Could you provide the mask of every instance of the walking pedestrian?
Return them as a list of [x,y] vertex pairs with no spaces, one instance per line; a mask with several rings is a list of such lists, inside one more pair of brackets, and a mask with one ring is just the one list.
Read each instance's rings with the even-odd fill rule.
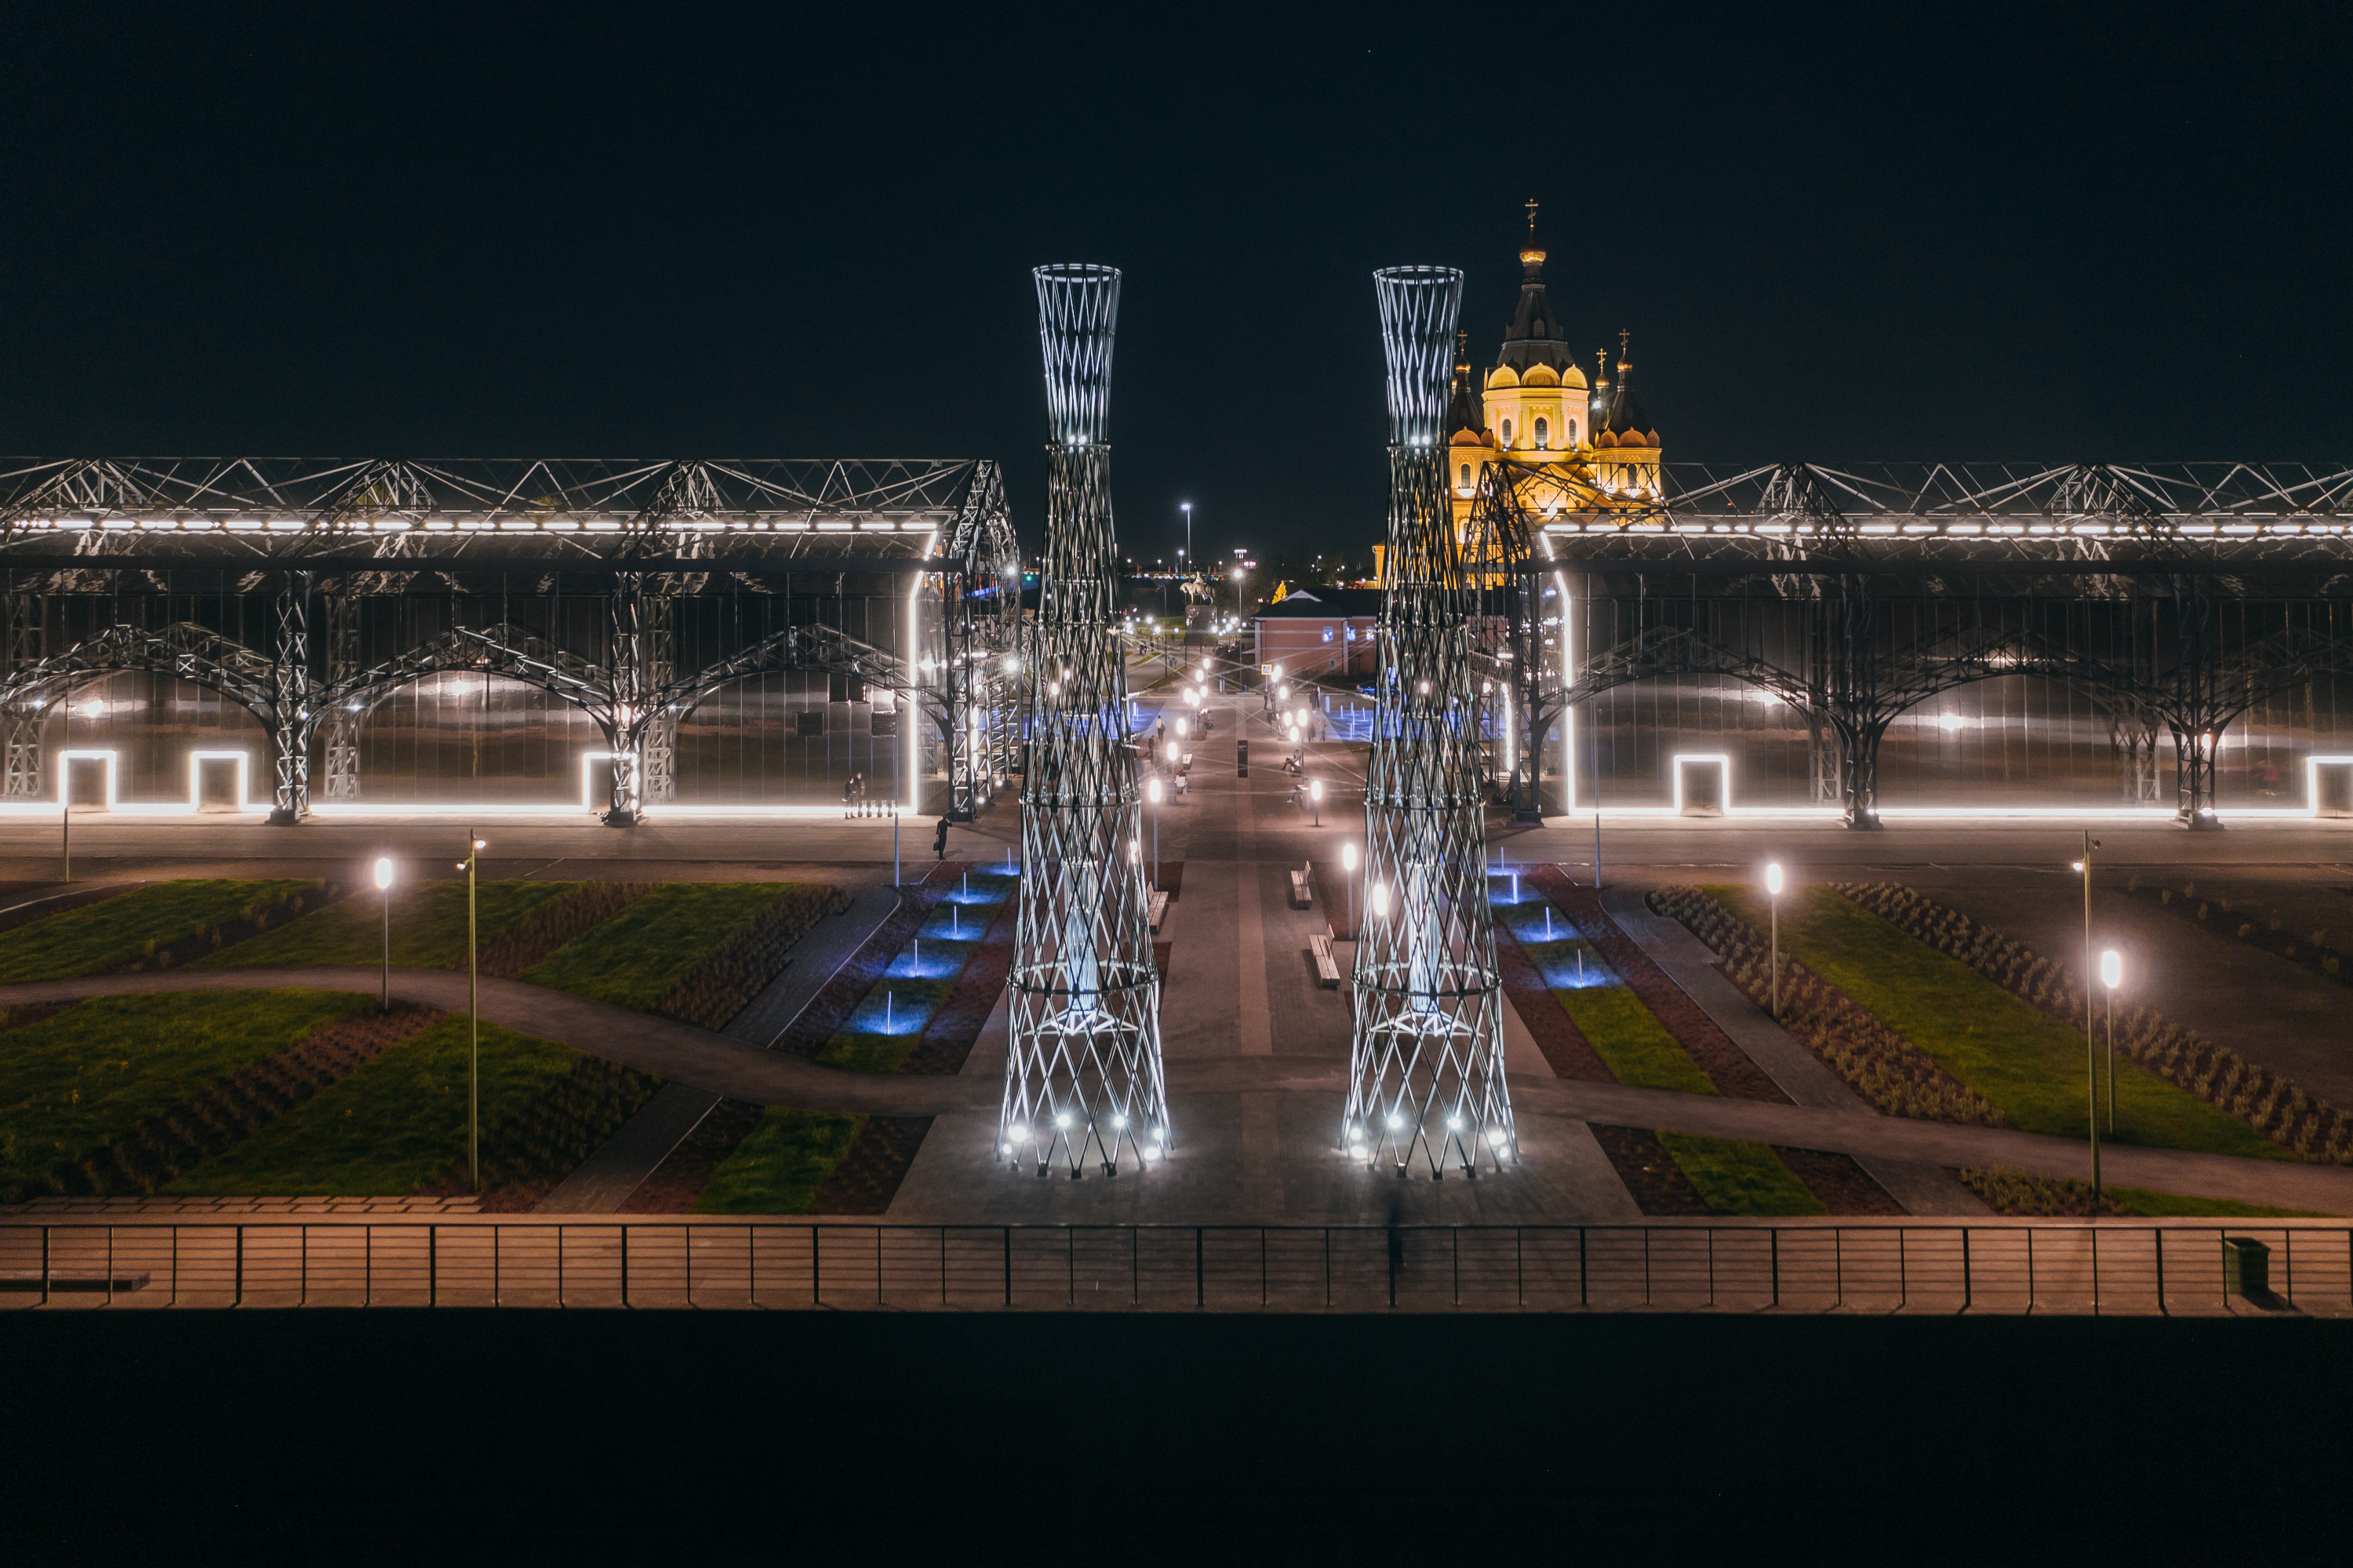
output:
[[944,862],[950,824],[948,817],[944,814],[938,821],[935,831],[934,855],[940,860]]

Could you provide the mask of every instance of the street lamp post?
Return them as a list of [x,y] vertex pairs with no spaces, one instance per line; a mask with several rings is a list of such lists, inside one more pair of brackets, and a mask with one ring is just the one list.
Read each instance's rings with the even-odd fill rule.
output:
[[2114,1006],[2115,993],[2122,980],[2121,956],[2116,949],[2107,949],[2101,956],[2100,974],[2107,993],[2107,1063],[2109,1131],[2112,1136],[2116,1133],[2116,1089],[2114,1040]]
[[1311,800],[1314,812],[1314,826],[1320,830],[1320,804],[1323,792],[1323,786],[1320,780],[1311,782],[1309,789]]
[[2086,830],[2083,835],[2083,858],[2072,867],[2082,874],[2084,931],[2085,1026],[2092,1185],[2095,1198],[2101,1192],[2098,1103],[2098,1062],[2091,976],[2094,972],[2092,923],[2092,852],[2102,845]]
[[1770,957],[1769,963],[1772,1017],[1778,1022],[1779,1018],[1778,991],[1778,903],[1784,885],[1782,867],[1777,863],[1767,864],[1766,872],[1766,882],[1770,907]]
[[1357,853],[1355,844],[1351,842],[1344,845],[1342,853],[1344,877],[1348,892],[1348,940],[1357,940],[1356,908],[1356,876]]
[[479,1192],[479,958],[477,908],[477,874],[480,853],[487,844],[469,832],[469,857],[459,867],[466,872],[468,880],[468,908],[470,1032],[469,1149],[470,1192]]
[[1153,874],[1147,885],[1156,892],[1156,878],[1160,854],[1158,833],[1158,809],[1163,794],[1163,785],[1156,776],[1148,782],[1146,792],[1152,809],[1155,856]]
[[389,890],[392,885],[394,872],[393,862],[387,857],[379,857],[375,863],[374,878],[382,896],[383,922],[383,964],[380,997],[380,1012],[388,1012],[389,943]]

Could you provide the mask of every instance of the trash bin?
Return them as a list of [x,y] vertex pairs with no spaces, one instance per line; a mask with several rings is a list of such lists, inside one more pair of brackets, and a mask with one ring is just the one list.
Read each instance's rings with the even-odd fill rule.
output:
[[2251,1238],[2225,1236],[2222,1242],[2226,1293],[2252,1296],[2268,1294],[2268,1245]]

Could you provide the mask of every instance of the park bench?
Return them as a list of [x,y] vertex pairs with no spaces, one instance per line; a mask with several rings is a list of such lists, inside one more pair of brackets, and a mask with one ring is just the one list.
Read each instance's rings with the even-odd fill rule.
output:
[[1312,906],[1314,895],[1312,860],[1300,870],[1290,873],[1293,907],[1304,908]]
[[1150,894],[1148,900],[1148,925],[1151,931],[1155,934],[1159,932],[1165,919],[1170,895],[1166,891],[1155,891]]
[[1340,978],[1340,969],[1334,948],[1334,938],[1327,925],[1325,932],[1311,937],[1310,950],[1314,961],[1320,984],[1326,989],[1337,989]]

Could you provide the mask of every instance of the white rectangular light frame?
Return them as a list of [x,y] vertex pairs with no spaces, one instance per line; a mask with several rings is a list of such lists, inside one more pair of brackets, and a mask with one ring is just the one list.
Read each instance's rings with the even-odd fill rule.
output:
[[593,812],[598,809],[594,793],[594,765],[600,761],[610,763],[616,760],[618,754],[609,751],[590,751],[583,754],[581,761],[582,778],[582,810]]
[[236,809],[242,811],[249,809],[249,782],[250,755],[245,750],[192,750],[188,756],[189,804],[191,810],[200,810],[202,807],[200,778],[202,763],[208,760],[234,760],[237,764]]
[[2316,819],[2319,815],[2320,804],[2317,774],[2318,768],[2323,765],[2353,765],[2353,755],[2314,755],[2306,757],[2307,789],[2307,806],[2306,813]]
[[1723,752],[1711,753],[1674,753],[1672,757],[1672,810],[1681,815],[1684,806],[1683,768],[1686,763],[1708,763],[1720,767],[1722,779],[1721,809],[1725,815],[1732,813],[1730,754]]
[[105,797],[107,809],[113,809],[118,800],[118,750],[111,748],[77,748],[62,750],[58,755],[61,765],[58,771],[58,804],[68,805],[70,777],[70,763],[75,760],[102,759],[105,764]]

